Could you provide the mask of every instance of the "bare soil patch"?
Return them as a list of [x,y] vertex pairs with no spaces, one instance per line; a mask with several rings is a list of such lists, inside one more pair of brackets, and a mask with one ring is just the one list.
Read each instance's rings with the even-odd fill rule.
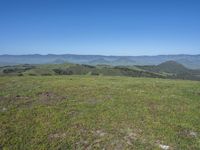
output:
[[68,98],[66,97],[68,96],[61,96],[53,92],[43,92],[38,94],[38,99],[40,103],[45,104],[54,104],[58,102],[60,102]]

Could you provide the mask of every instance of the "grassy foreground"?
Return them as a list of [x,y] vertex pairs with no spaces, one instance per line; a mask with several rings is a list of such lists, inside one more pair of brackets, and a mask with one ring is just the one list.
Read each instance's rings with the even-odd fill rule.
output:
[[6,149],[76,149],[104,149],[160,149],[164,145],[169,146],[169,149],[200,149],[200,82],[194,81],[171,80],[142,78],[120,77],[82,76],[26,76],[22,77],[0,77],[0,147]]

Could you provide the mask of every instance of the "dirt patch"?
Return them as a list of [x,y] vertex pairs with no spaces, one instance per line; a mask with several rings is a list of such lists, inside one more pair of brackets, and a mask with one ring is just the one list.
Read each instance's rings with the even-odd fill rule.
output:
[[127,133],[129,134],[124,137],[125,142],[129,145],[133,145],[132,142],[132,141],[137,140],[137,134],[132,132],[129,132],[131,133]]
[[178,133],[179,136],[189,138],[196,138],[198,136],[197,132],[191,131],[192,130],[183,129],[185,130],[180,130]]
[[[98,129],[100,130],[87,130],[83,128],[80,130],[79,130],[81,134],[81,137],[80,141],[76,142],[76,149],[85,149],[89,150],[96,149],[101,149],[99,148],[103,149],[103,145],[104,145],[103,143],[105,142],[105,138],[106,138],[108,134],[102,130]],[[87,135],[88,134],[91,136],[89,137],[84,135]],[[87,131],[87,134],[86,133]]]
[[93,136],[101,137],[105,136],[107,133],[101,130],[98,130],[91,132],[95,135]]
[[79,114],[79,112],[75,110],[71,110],[71,111],[67,113],[68,116],[73,117]]
[[21,100],[21,99],[25,100],[29,98],[28,96],[21,95],[17,94],[16,96],[12,96],[10,97],[14,100]]
[[112,99],[112,96],[110,95],[106,95],[98,99],[96,98],[86,100],[87,103],[92,105],[96,105],[102,103],[106,101],[108,101]]
[[43,98],[50,99],[50,98],[55,96],[56,95],[52,92],[41,92],[43,93],[39,93],[39,96]]
[[103,103],[103,100],[95,99],[90,99],[85,102],[91,105],[96,105],[101,103],[102,101]]
[[157,110],[158,104],[157,104],[154,102],[149,102],[148,104],[148,108],[150,112],[156,112]]
[[49,137],[49,139],[62,139],[66,137],[68,135],[65,133],[53,133],[55,134],[50,134]]
[[150,112],[154,119],[158,118],[157,117],[158,109],[159,105],[155,102],[151,101],[149,103],[148,101],[147,107],[149,112]]
[[3,96],[5,97],[1,96],[0,99],[0,105],[5,106],[10,106],[10,105],[18,107],[23,107],[28,105],[30,105],[26,103],[31,100],[29,100],[30,98],[26,96],[16,95],[10,95],[8,96]]
[[61,96],[55,93],[51,92],[43,92],[38,94],[38,99],[40,103],[47,104],[53,104],[61,101],[67,99],[67,97],[65,96]]
[[75,149],[88,149],[89,145],[89,142],[86,140],[82,139],[74,144],[77,144],[75,145]]
[[197,138],[199,136],[199,132],[192,130],[194,129],[186,128],[185,127],[178,125],[180,126],[177,126],[175,127],[176,133],[179,138],[190,138],[188,139]]
[[119,140],[113,140],[109,147],[108,148],[116,150],[124,150],[125,148],[125,146],[124,142],[118,139]]
[[138,139],[139,139],[139,132],[141,131],[137,131],[130,128],[128,128],[123,131],[121,132],[125,133],[124,138],[123,136],[123,141],[127,144],[125,145],[129,144],[127,145],[132,146],[134,141]]

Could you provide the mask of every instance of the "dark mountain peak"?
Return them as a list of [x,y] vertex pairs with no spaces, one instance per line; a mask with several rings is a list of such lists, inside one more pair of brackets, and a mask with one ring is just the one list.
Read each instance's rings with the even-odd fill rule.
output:
[[158,65],[159,66],[169,66],[178,67],[182,67],[187,68],[185,66],[175,61],[171,60],[164,62]]
[[160,71],[171,73],[175,73],[188,72],[189,68],[188,70],[184,65],[180,64],[175,61],[169,60],[171,61],[167,61],[162,63],[157,66],[158,67]]

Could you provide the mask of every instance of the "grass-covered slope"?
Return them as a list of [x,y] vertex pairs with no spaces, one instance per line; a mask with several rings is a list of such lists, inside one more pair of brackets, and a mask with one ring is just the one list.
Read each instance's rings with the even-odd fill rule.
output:
[[147,70],[154,72],[163,72],[175,74],[183,73],[187,73],[190,72],[190,69],[187,68],[181,64],[178,63],[174,61],[167,61],[165,62],[155,66],[138,66],[139,68]]
[[171,149],[185,149],[198,150],[200,147],[200,110],[200,82],[194,81],[172,80],[141,78],[119,77],[87,76],[28,76],[16,77],[0,77],[0,146],[6,149],[75,149],[136,149],[160,149],[163,145],[167,146]]
[[174,61],[167,61],[158,65],[148,66],[137,66],[138,68],[148,71],[156,73],[156,72],[164,75],[164,74],[168,77],[166,78],[181,79],[196,80],[200,80],[199,76],[200,74],[200,70],[195,70],[186,68],[185,66]]
[[165,78],[165,75],[160,74],[139,69],[136,68],[138,67],[133,67],[117,66],[115,67],[107,65],[99,65],[95,66],[75,64],[65,63],[63,64],[51,64],[31,65],[22,65],[8,66],[0,67],[0,76],[16,76],[16,75],[20,76],[24,76],[28,75],[33,76],[38,76],[43,75],[41,76],[58,75],[97,75],[116,76],[123,76],[140,77],[144,77],[161,78]]
[[61,64],[50,64],[30,65],[26,64],[22,65],[6,66],[0,67],[0,76],[26,76],[28,75],[32,76],[36,76],[65,75],[91,75],[112,76],[119,76],[140,77],[162,78],[177,79],[196,80],[200,80],[200,70],[195,70],[189,69],[182,65],[176,62],[172,61],[168,61],[166,62],[159,64],[161,65],[151,66],[118,66],[102,65],[90,66],[92,65],[78,64],[65,63]]

